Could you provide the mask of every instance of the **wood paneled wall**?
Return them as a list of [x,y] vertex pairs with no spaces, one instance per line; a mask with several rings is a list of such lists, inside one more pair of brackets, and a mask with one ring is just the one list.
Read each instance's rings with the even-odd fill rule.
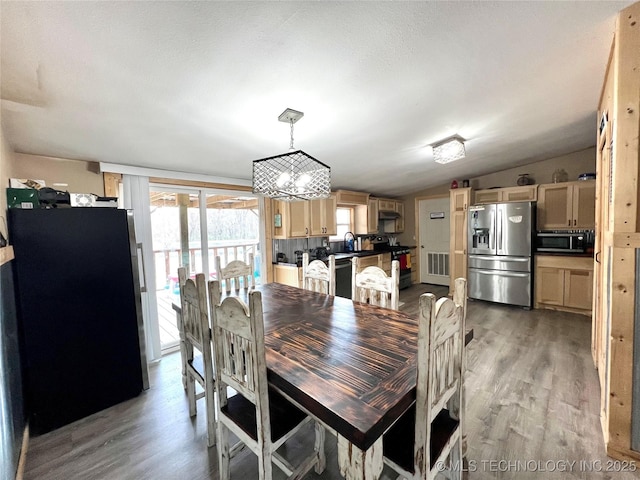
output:
[[593,353],[601,384],[601,420],[608,453],[611,457],[640,459],[640,452],[632,450],[632,419],[640,413],[632,411],[633,391],[634,347],[635,320],[638,316],[636,309],[636,249],[640,247],[640,222],[638,177],[640,173],[639,142],[640,120],[640,2],[621,11],[618,16],[615,35],[598,112],[597,188],[596,199],[597,233],[594,298]]

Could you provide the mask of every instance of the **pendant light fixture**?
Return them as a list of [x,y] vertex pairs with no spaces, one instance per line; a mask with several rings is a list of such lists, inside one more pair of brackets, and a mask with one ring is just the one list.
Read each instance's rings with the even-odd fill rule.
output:
[[294,150],[293,143],[294,124],[303,117],[304,113],[288,108],[278,117],[278,121],[290,123],[290,152],[283,154],[253,161],[253,193],[263,195],[285,201],[310,200],[329,197],[331,189],[331,168],[301,150]]

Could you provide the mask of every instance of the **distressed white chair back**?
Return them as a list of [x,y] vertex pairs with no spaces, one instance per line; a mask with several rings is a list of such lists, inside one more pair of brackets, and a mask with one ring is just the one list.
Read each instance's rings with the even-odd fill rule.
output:
[[[178,269],[180,289],[181,311],[181,329],[180,336],[184,343],[184,362],[183,366],[186,376],[186,386],[190,416],[197,415],[197,400],[204,397],[206,406],[207,418],[208,446],[215,445],[216,434],[215,417],[213,359],[211,348],[211,338],[208,315],[207,290],[204,274],[197,274],[194,280],[187,278],[187,269],[182,267]],[[196,381],[202,388],[202,392],[196,393]]]
[[234,260],[229,263],[223,268],[221,264],[220,256],[216,256],[216,278],[223,285],[226,292],[229,293],[233,290],[238,290],[242,288],[250,288],[256,285],[253,273],[254,256],[251,252],[248,256],[248,263],[238,260]]
[[[265,335],[261,291],[251,290],[248,294],[248,305],[239,297],[230,296],[221,301],[220,281],[211,281],[209,285],[210,303],[215,359],[215,383],[218,395],[218,459],[221,480],[228,480],[230,476],[229,460],[246,445],[258,456],[259,480],[272,480],[272,461],[290,478],[302,478],[306,472],[315,467],[318,474],[324,470],[324,428],[316,424],[316,442],[314,451],[298,468],[294,467],[275,451],[311,419],[280,396],[276,400],[269,392],[264,341]],[[270,404],[273,400],[274,411],[289,418],[298,415],[300,419],[288,431],[278,438],[272,438],[271,428]],[[227,387],[231,387],[249,403],[241,403],[252,407],[250,414],[246,409],[238,416],[236,398],[227,397]],[[238,419],[255,418],[256,426],[254,437],[238,423]],[[229,430],[241,440],[237,445],[229,446]],[[289,415],[287,408],[295,408],[295,413]],[[231,410],[228,406],[233,402],[235,406]]]
[[[461,478],[462,445],[461,426],[463,422],[462,399],[463,390],[462,385],[464,338],[465,327],[464,306],[448,298],[441,298],[436,302],[434,294],[423,294],[420,298],[418,349],[418,361],[414,452],[430,452],[431,434],[430,425],[440,412],[446,408],[451,417],[458,420],[458,426],[453,432],[435,464],[441,464],[450,454],[453,466],[459,469],[449,478]],[[416,478],[433,478],[438,473],[437,468],[431,469],[431,458],[428,454],[423,456],[414,456],[415,462]],[[455,282],[454,298],[458,301],[466,298],[466,279],[458,278]],[[427,476],[420,476],[424,472],[428,472]]]
[[352,258],[352,300],[391,309],[398,310],[399,306],[399,262],[395,259],[391,264],[391,276],[387,276],[383,269],[376,266],[372,266],[366,267],[360,271],[358,265],[358,257]]
[[331,295],[335,295],[335,288],[336,284],[335,275],[335,255],[328,256],[328,266],[322,260],[314,260],[309,263],[309,253],[303,253],[302,270],[302,287],[307,290]]

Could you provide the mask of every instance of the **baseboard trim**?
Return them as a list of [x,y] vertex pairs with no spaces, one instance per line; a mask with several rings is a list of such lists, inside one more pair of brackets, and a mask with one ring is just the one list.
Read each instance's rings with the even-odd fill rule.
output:
[[636,461],[640,460],[640,453],[630,449],[622,447],[607,445],[607,455],[615,459],[626,461]]
[[23,480],[27,454],[29,442],[29,427],[28,422],[24,429],[22,444],[21,449],[16,476],[16,480]]

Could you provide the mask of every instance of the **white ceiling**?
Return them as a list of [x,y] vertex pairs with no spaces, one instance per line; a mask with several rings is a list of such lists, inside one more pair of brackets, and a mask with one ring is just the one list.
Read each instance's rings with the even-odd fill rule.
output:
[[[290,127],[276,118],[287,106],[306,113],[295,126],[295,146],[332,167],[333,188],[349,188],[394,196],[579,150],[595,144],[596,110],[615,25],[615,15],[631,1],[519,2],[0,2],[2,125],[8,142],[17,152],[250,179],[252,160],[288,151]],[[434,164],[428,144],[456,133],[467,139],[467,158],[448,165]]]

